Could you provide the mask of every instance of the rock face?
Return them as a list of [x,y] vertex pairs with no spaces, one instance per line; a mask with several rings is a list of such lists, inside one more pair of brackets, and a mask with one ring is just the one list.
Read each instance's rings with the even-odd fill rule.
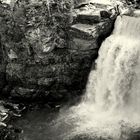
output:
[[[107,6],[103,5],[92,4],[87,6],[91,9],[89,11],[86,6],[73,10],[73,16],[74,20],[73,24],[66,29],[62,30],[58,33],[65,40],[67,44],[60,44],[61,38],[56,43],[61,47],[55,47],[50,37],[51,37],[53,29],[48,29],[46,25],[40,26],[40,19],[37,18],[44,14],[41,10],[42,7],[37,6],[33,6],[27,9],[23,12],[24,9],[16,9],[22,14],[28,14],[28,11],[33,10],[29,13],[35,12],[35,14],[30,15],[26,15],[24,20],[23,16],[18,15],[14,16],[18,19],[16,30],[19,29],[19,32],[15,32],[14,34],[10,34],[5,37],[2,33],[7,31],[0,30],[1,37],[0,56],[0,89],[3,95],[7,95],[8,97],[23,100],[41,100],[47,102],[67,101],[69,98],[81,95],[85,88],[87,80],[92,64],[98,55],[98,50],[102,41],[111,33],[113,27],[114,19],[111,12],[106,10]],[[7,21],[3,21],[3,16],[7,16],[9,11],[4,9],[0,16],[0,24],[4,26]],[[36,17],[36,12],[33,9],[37,10],[37,14],[40,10],[41,15]],[[9,28],[7,25],[5,28]],[[10,30],[14,31],[14,28]]]

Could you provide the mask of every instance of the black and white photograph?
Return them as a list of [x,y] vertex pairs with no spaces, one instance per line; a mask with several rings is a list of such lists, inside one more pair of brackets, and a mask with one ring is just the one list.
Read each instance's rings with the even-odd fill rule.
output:
[[0,0],[0,140],[140,140],[140,0]]

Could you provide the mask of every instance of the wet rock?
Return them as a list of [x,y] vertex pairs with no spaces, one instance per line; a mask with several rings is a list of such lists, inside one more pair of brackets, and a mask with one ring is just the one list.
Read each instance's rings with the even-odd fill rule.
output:
[[[13,98],[28,99],[32,100],[37,99],[45,99],[46,101],[50,101],[49,100],[48,94],[52,99],[56,99],[53,96],[53,92],[58,94],[58,96],[54,96],[59,98],[59,94],[63,97],[67,96],[66,98],[76,90],[80,90],[82,93],[82,91],[85,87],[87,78],[91,67],[92,61],[93,58],[94,60],[97,56],[97,51],[77,51],[65,49],[66,50],[57,50],[53,53],[48,54],[47,56],[45,55],[41,58],[37,58],[38,61],[34,63],[27,64],[23,64],[14,62],[8,63],[8,64],[6,68],[6,78],[10,87],[5,86],[5,92],[8,91],[9,95]],[[62,91],[66,90],[66,92]],[[51,92],[51,97],[50,95]],[[73,95],[74,96],[77,94]]]
[[84,39],[80,38],[82,39],[78,38],[74,38],[73,40],[69,42],[69,48],[73,50],[84,50],[82,51],[86,50],[90,50],[98,48],[98,47],[95,41],[93,40],[88,40]]
[[88,4],[81,8],[77,9],[75,9],[75,24],[72,25],[69,31],[70,40],[69,43],[69,48],[74,50],[91,50],[98,49],[100,45],[99,45],[102,40],[102,38],[100,42],[100,37],[103,38],[106,36],[106,37],[112,32],[113,24],[114,26],[114,21],[117,15],[115,8],[108,5],[93,3],[88,3]]
[[110,18],[114,13],[112,12],[114,11],[109,9],[114,9],[116,8],[112,7],[109,5],[100,4],[94,3],[89,2],[88,4],[81,8],[77,9],[75,9],[75,22],[85,24],[91,24],[91,25],[95,23],[100,23],[98,22],[102,21],[103,18]]
[[24,99],[28,99],[33,98],[31,97],[35,94],[35,90],[34,89],[30,89],[21,87],[15,87],[11,92],[11,96],[14,97],[22,97]]
[[[3,15],[0,16],[0,23],[5,30],[0,29],[0,34],[4,36],[1,37],[0,63],[1,65],[5,64],[5,66],[0,72],[0,76],[3,74],[2,78],[6,80],[0,87],[2,88],[3,94],[11,99],[17,99],[21,101],[30,100],[39,100],[54,103],[60,101],[65,101],[73,97],[78,96],[83,93],[86,86],[87,79],[93,62],[98,56],[98,50],[102,41],[106,37],[111,33],[114,20],[110,19],[109,16],[105,10],[109,5],[103,5],[91,3],[87,3],[78,7],[74,9],[72,13],[76,13],[71,17],[75,16],[75,21],[69,25],[69,15],[60,15],[55,3],[50,3],[50,12],[54,12],[52,16],[47,15],[48,11],[48,6],[47,8],[45,4],[39,3],[28,4],[21,7],[21,3],[16,3],[13,13],[16,23],[16,27],[9,28],[9,23],[12,24],[11,19],[10,9],[5,10],[5,12],[1,11]],[[6,14],[8,19],[3,18]],[[16,34],[16,28],[19,31]],[[61,24],[53,24],[61,22]],[[6,34],[6,30],[8,30],[8,34]],[[51,21],[50,18],[54,18]]]
[[98,34],[96,30],[97,29],[96,26],[97,28],[96,24],[92,25],[86,24],[82,24],[78,23],[80,24],[75,24],[71,26],[70,33],[71,36],[74,36],[78,38],[78,37],[83,39],[92,40],[93,38],[93,36],[92,36],[94,32]]
[[17,133],[15,131],[14,133],[14,128],[6,128],[0,127],[0,140],[19,140],[19,137]]
[[93,14],[87,13],[87,14],[83,12],[83,15],[82,13],[77,15],[77,20],[76,18],[77,22],[79,22],[84,24],[88,24],[99,23],[100,19],[100,17],[99,13],[95,13]]
[[21,133],[21,130],[18,128],[13,127],[13,126],[8,124],[12,119],[14,117],[16,118],[21,116],[20,114],[24,109],[24,107],[19,105],[20,104],[16,104],[11,102],[1,100],[0,103],[0,140],[19,140],[18,133]]
[[131,131],[128,136],[128,140],[139,140],[140,138],[140,128],[135,129],[133,128],[132,127]]
[[70,45],[69,47],[72,49],[87,50],[91,50],[99,48],[98,43],[98,38],[101,36],[106,36],[112,32],[113,25],[113,21],[108,19],[108,20],[101,22],[98,24],[91,25],[85,24],[78,24],[72,25],[70,31],[69,35],[71,36]]

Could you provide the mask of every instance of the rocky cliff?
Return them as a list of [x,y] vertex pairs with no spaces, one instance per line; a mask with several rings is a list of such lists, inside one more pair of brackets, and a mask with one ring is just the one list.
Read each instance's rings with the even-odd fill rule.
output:
[[[69,14],[67,10],[62,18],[59,13],[61,9],[54,11],[59,5],[55,3],[50,4],[54,14],[50,16],[50,9],[43,3],[38,2],[33,4],[18,4],[12,9],[6,4],[0,4],[0,26],[1,24],[0,35],[1,40],[0,49],[0,86],[1,94],[9,98],[12,98],[24,101],[40,100],[51,103],[59,101],[66,101],[73,97],[81,95],[85,88],[89,72],[94,62],[98,55],[98,50],[102,41],[112,32],[112,30],[115,18],[115,13],[109,5],[103,5],[91,3],[89,4],[82,4],[77,7]],[[51,22],[48,18],[52,18]],[[57,24],[57,26],[53,24]]]

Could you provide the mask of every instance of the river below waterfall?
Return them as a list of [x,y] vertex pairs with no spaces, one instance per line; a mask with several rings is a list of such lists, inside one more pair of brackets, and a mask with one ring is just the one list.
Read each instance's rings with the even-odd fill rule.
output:
[[[18,120],[14,121],[14,126],[15,126],[22,129],[23,130],[21,134],[19,136],[19,140],[117,140],[105,133],[102,133],[102,130],[99,130],[98,135],[92,128],[91,130],[87,129],[83,130],[79,128],[75,124],[75,120],[74,118],[68,121],[68,118],[64,118],[70,116],[71,112],[67,111],[70,109],[66,108],[62,109],[59,111],[51,111],[53,110],[46,108],[48,109],[40,109],[29,111],[28,111]],[[118,125],[119,127],[120,125],[120,136],[119,140],[139,140],[140,136],[140,129],[135,129],[129,126],[126,122],[120,121]],[[91,125],[95,123],[90,121],[92,120],[88,120]]]
[[58,133],[61,133],[59,129],[56,132],[55,129],[54,130],[52,126],[53,126],[53,122],[56,118],[58,115],[58,111],[52,111],[51,109],[45,108],[47,109],[43,109],[39,108],[41,109],[30,110],[23,114],[23,115],[20,119],[13,122],[13,125],[17,127],[18,128],[22,129],[23,131],[19,136],[21,140],[55,140],[59,139]]
[[140,140],[140,108],[139,110],[140,102],[140,18],[131,17],[125,16],[119,16],[116,21],[114,30],[111,36],[109,37],[103,42],[99,51],[99,56],[96,62],[96,69],[91,71],[89,77],[87,85],[86,92],[81,101],[78,105],[68,108],[62,109],[58,112],[49,112],[45,109],[36,111],[28,112],[21,120],[15,123],[24,130],[22,136],[21,134],[21,139],[26,140]]

